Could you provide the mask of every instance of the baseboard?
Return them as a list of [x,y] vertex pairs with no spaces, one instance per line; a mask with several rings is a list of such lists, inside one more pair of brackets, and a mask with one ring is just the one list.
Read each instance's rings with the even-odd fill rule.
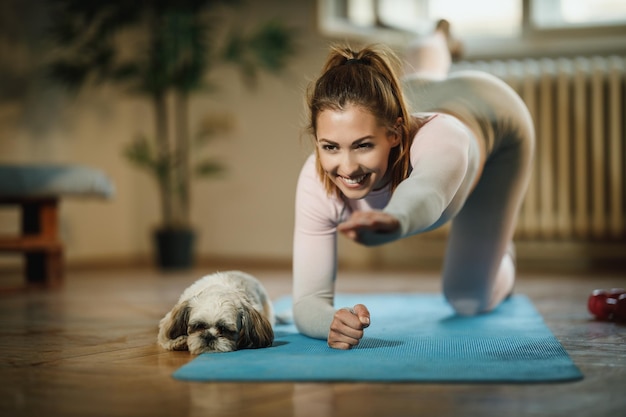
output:
[[[517,265],[520,271],[576,272],[603,271],[626,272],[626,242],[602,242],[516,241]],[[387,247],[365,248],[355,256],[339,258],[339,268],[347,270],[403,270],[416,269],[422,271],[435,271],[441,268],[445,251],[445,239],[425,239],[404,242]],[[291,257],[229,256],[202,254],[196,257],[195,268],[210,270],[246,269],[265,270],[291,270]],[[66,261],[66,271],[148,268],[155,267],[151,256],[118,256],[112,257],[70,259]],[[0,276],[15,275],[22,269],[22,262],[0,262]]]

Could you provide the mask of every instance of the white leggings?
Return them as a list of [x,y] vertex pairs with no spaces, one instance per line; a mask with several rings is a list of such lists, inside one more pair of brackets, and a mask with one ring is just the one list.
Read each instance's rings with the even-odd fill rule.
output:
[[442,111],[455,115],[476,133],[486,150],[486,158],[481,176],[473,192],[469,195],[460,211],[453,219],[443,269],[443,293],[459,315],[471,315],[494,309],[511,291],[515,280],[514,251],[512,241],[517,217],[531,173],[534,148],[534,129],[531,117],[521,98],[504,82],[489,74],[468,71],[455,73],[443,80],[424,79],[418,75],[406,77],[405,95],[415,111]]
[[[443,289],[445,296],[459,314],[469,315],[493,309],[511,292],[515,278],[515,270],[514,249],[512,240],[519,208],[521,204],[530,172],[530,154],[525,146],[510,146],[493,153],[484,166],[480,181],[452,223],[443,269]],[[532,137],[525,139],[530,141]]]

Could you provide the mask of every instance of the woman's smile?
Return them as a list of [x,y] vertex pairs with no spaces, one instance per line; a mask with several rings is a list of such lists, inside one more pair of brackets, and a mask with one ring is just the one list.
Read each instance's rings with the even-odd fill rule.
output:
[[389,131],[386,127],[380,125],[374,115],[360,107],[350,105],[341,110],[325,110],[319,113],[317,124],[317,150],[319,161],[324,172],[346,197],[352,199],[360,199],[365,197],[373,190],[380,188],[385,185],[389,156],[391,149],[399,144],[398,135]]
[[362,184],[369,176],[369,174],[365,174],[360,176],[354,177],[347,177],[339,175],[338,176],[339,179],[344,181],[348,186],[358,186]]

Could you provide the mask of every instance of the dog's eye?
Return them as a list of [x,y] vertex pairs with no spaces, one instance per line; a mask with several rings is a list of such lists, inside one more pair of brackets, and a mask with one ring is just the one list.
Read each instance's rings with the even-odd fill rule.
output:
[[223,324],[217,324],[216,328],[221,335],[229,335],[234,333],[234,330],[230,328]]
[[192,333],[206,330],[208,327],[207,323],[199,322],[197,323],[191,323],[189,324],[188,333]]

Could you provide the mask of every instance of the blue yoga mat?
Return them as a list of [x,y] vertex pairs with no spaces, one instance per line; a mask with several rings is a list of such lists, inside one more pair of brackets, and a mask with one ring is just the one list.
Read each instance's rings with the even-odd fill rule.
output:
[[[275,326],[275,342],[270,348],[220,353],[208,353],[200,355],[174,373],[175,378],[188,381],[325,382],[331,381],[360,382],[407,382],[522,383],[572,381],[583,377],[562,346],[547,327],[529,299],[522,295],[514,295],[491,313],[474,317],[457,317],[441,295],[429,294],[375,294],[343,295],[336,296],[336,306],[350,306],[361,302],[369,307],[372,322],[360,344],[351,350],[341,351],[328,348],[326,341],[313,339],[300,335],[293,324]],[[278,313],[291,311],[290,298],[282,298],[274,304]]]

